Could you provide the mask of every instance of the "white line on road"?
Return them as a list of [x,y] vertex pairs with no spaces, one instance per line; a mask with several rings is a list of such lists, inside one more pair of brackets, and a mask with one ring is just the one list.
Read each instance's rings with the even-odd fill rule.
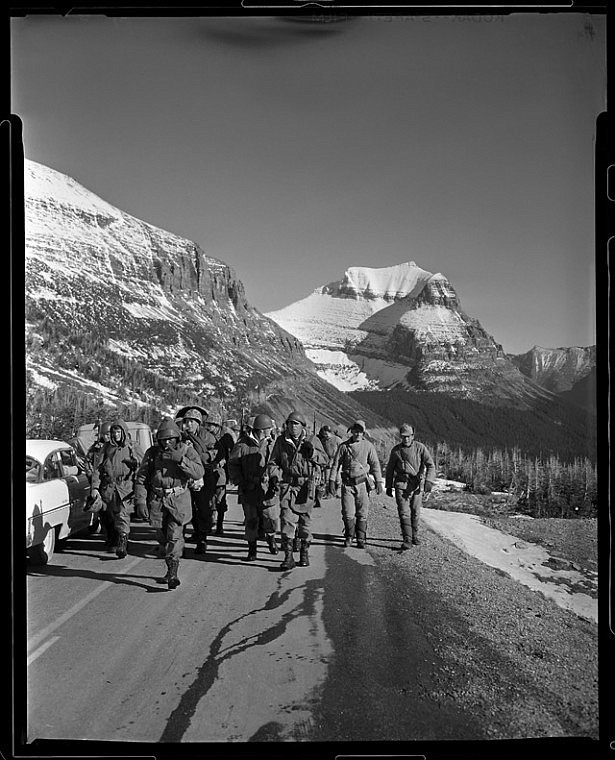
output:
[[[32,638],[28,643],[28,650],[41,643],[47,636],[72,617],[110,585],[114,582],[112,581],[103,581],[98,587],[45,628]],[[118,575],[124,574],[131,569],[137,564],[142,561],[143,557],[137,557],[115,574]]]
[[29,655],[27,659],[27,664],[28,666],[36,659],[48,649],[55,641],[59,640],[60,636],[56,636],[50,639]]

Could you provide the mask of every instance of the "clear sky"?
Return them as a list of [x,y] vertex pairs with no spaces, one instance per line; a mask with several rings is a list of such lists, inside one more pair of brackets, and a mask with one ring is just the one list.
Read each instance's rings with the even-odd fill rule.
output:
[[66,173],[109,202],[134,216],[198,242],[206,253],[232,265],[245,286],[249,302],[264,312],[282,308],[341,276],[349,266],[388,266],[412,260],[425,269],[447,275],[465,308],[509,352],[595,343],[593,162],[596,117],[605,107],[605,18],[580,13],[473,17],[363,17],[340,23],[312,24],[272,17],[174,19],[36,16],[12,19],[12,111],[23,119],[25,156]]

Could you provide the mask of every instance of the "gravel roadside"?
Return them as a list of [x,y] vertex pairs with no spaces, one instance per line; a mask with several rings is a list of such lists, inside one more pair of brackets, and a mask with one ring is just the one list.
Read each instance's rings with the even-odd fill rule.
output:
[[[487,736],[496,739],[547,737],[598,737],[598,634],[596,625],[562,609],[538,592],[529,589],[505,574],[480,562],[424,526],[421,545],[402,553],[394,549],[400,537],[399,521],[393,501],[384,497],[373,497],[370,513],[369,550],[383,576],[399,586],[419,583],[433,601],[429,615],[437,615],[439,610],[454,609],[455,624],[443,619],[431,645],[448,664],[437,676],[438,687],[429,695],[433,699],[455,699],[461,707],[482,716]],[[553,523],[546,526],[502,516],[495,518],[492,526],[527,540],[551,542],[572,561],[590,560],[591,550],[573,552],[576,542],[574,531],[596,532],[590,521],[576,521],[574,528]]]

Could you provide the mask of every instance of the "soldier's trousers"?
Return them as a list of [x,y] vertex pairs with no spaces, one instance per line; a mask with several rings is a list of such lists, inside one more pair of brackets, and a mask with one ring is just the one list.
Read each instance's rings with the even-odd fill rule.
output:
[[157,536],[160,542],[160,537],[164,537],[165,553],[165,558],[181,559],[185,543],[183,525],[174,520],[167,509],[162,508],[162,528],[157,530]]
[[214,486],[208,487],[207,485],[198,491],[191,491],[192,503],[192,522],[194,530],[194,539],[198,542],[206,542],[208,537],[214,530],[218,511],[224,512],[226,486]]
[[106,537],[106,544],[109,546],[113,546],[117,545],[118,535],[116,530],[114,517],[110,509],[107,507],[99,512],[100,522]]
[[369,496],[365,482],[354,485],[342,485],[342,493],[341,497],[342,513],[343,519],[362,520],[367,522],[369,510]]
[[412,537],[409,534],[416,535],[419,529],[419,522],[422,504],[422,491],[418,488],[409,492],[404,484],[395,485],[395,496],[402,532],[404,539]]
[[248,542],[252,542],[257,540],[259,531],[259,523],[266,535],[271,534],[275,534],[280,528],[280,508],[279,504],[266,507],[261,504],[259,498],[254,494],[249,491],[242,493],[241,503],[245,518],[245,537]]
[[118,495],[116,491],[112,498],[107,504],[107,509],[112,517],[114,529],[118,534],[128,536],[130,532],[130,517],[133,511],[132,501],[128,499],[122,500]]
[[305,505],[300,505],[301,512],[294,508],[299,487],[290,486],[285,490],[281,490],[280,501],[281,534],[291,539],[296,536],[301,539],[311,541],[311,516],[312,508],[311,506],[306,509]]

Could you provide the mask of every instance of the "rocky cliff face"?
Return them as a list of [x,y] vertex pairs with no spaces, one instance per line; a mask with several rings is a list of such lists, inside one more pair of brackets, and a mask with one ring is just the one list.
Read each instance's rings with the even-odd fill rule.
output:
[[223,262],[206,255],[195,243],[134,218],[102,200],[69,177],[37,163],[25,161],[25,216],[26,356],[28,397],[42,389],[57,395],[68,388],[114,406],[121,403],[153,407],[169,414],[181,404],[198,402],[236,415],[239,405],[258,406],[280,418],[294,407],[302,408],[310,420],[316,410],[319,422],[343,423],[366,414],[372,426],[386,427],[386,422],[360,408],[317,376],[299,340],[250,305],[235,271]]
[[510,356],[511,361],[519,368],[521,372],[543,387],[557,393],[571,390],[578,382],[588,376],[596,364],[596,346],[584,347],[546,348],[535,346],[526,353]]
[[503,403],[523,406],[549,394],[520,372],[505,355],[501,346],[485,331],[477,320],[470,317],[462,310],[459,297],[448,279],[441,273],[433,274],[411,262],[399,266],[380,269],[350,268],[340,281],[323,286],[304,299],[268,315],[282,327],[299,338],[305,346],[307,355],[315,364],[321,376],[342,390],[383,390],[408,388],[441,391],[496,404]]

